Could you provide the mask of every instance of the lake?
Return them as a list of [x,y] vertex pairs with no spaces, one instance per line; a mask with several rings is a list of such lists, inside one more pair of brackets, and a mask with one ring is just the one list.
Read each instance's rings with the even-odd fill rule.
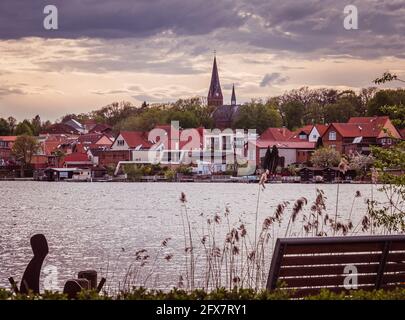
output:
[[[65,280],[76,277],[79,270],[96,269],[101,276],[106,276],[110,288],[116,288],[123,283],[125,275],[130,265],[136,263],[136,252],[145,248],[150,255],[149,266],[150,277],[146,286],[166,289],[176,285],[184,266],[184,236],[181,216],[182,204],[179,199],[182,191],[186,194],[186,205],[196,243],[206,232],[206,220],[216,214],[224,218],[224,213],[229,212],[228,218],[232,226],[240,224],[239,220],[243,221],[249,234],[254,234],[258,188],[258,184],[184,183],[103,183],[33,182],[7,181],[0,183],[0,287],[10,287],[7,278],[11,276],[20,281],[25,268],[32,256],[29,240],[33,234],[42,233],[47,237],[50,250],[42,270],[42,289],[62,290]],[[277,205],[284,201],[290,201],[286,212],[291,212],[294,202],[302,196],[309,200],[303,211],[309,212],[318,187],[325,192],[327,213],[334,217],[337,185],[327,184],[268,184],[260,196],[258,222],[259,228],[266,217],[273,214]],[[351,211],[354,226],[358,225],[366,211],[366,199],[370,197],[372,185],[341,184],[339,195],[339,219],[346,221]],[[274,238],[285,236],[288,218],[273,233]],[[217,227],[217,238],[223,242],[228,227],[222,224]],[[288,232],[288,236],[301,236],[302,227],[294,227]],[[373,185],[375,199],[383,197]],[[162,247],[161,242],[167,238],[171,238],[167,245]],[[355,198],[356,191],[360,191],[361,197]],[[171,255],[173,259],[163,259]]]

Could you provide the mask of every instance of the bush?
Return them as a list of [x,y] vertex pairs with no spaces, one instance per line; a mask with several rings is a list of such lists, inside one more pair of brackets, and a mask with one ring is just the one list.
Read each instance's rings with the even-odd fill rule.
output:
[[[94,291],[83,291],[78,295],[77,300],[224,300],[291,300],[291,295],[284,290],[267,291],[267,290],[256,291],[252,289],[239,289],[229,290],[222,288],[209,292],[199,289],[188,292],[184,290],[175,288],[168,292],[164,292],[160,290],[151,290],[143,288],[134,288],[128,292],[120,292],[115,296],[99,294]],[[399,288],[389,291],[379,290],[369,291],[355,290],[345,293],[336,293],[326,290],[322,290],[319,294],[306,297],[303,300],[405,300],[405,288]],[[51,292],[47,291],[41,295],[16,295],[5,289],[0,289],[0,300],[66,300],[67,296],[58,292]]]

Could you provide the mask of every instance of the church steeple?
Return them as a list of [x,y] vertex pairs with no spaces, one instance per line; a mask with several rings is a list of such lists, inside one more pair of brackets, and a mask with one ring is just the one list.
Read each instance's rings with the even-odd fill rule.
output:
[[234,83],[232,89],[231,104],[232,106],[236,106],[236,99],[235,88]]
[[214,55],[214,59],[212,73],[211,81],[208,95],[207,100],[209,106],[222,106],[223,104],[223,97],[220,83],[217,65],[216,58]]

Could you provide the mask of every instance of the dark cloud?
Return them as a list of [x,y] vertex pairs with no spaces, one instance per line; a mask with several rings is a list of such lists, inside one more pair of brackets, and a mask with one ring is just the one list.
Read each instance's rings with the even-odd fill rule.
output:
[[284,83],[289,80],[289,78],[279,73],[272,73],[270,74],[266,74],[262,80],[260,84],[261,87],[265,87],[274,84],[272,85],[276,85]]
[[55,0],[51,3],[58,8],[59,18],[59,30],[48,31],[43,28],[44,15],[43,10],[50,1],[38,0],[31,1],[23,0],[1,0],[0,5],[0,38],[11,39],[29,36],[72,38],[88,37],[109,38],[144,37],[154,35],[163,31],[170,30],[179,35],[184,34],[192,35],[205,34],[222,27],[237,27],[243,23],[243,18],[236,14],[237,9],[231,0],[195,0],[191,1],[185,0],[122,0],[118,1],[108,0]]
[[[43,29],[43,8],[50,2],[43,0],[0,0],[0,39],[15,39],[32,36],[51,38],[74,38],[131,39],[135,42],[153,38],[161,39],[174,38],[180,39],[175,46],[168,45],[171,51],[167,51],[160,54],[186,51],[191,56],[204,54],[216,48],[229,52],[236,51],[271,50],[282,55],[286,53],[314,58],[326,55],[348,55],[360,58],[374,58],[384,56],[400,56],[405,50],[405,4],[403,0],[352,0],[348,3],[334,0],[158,0],[123,0],[119,1],[107,0],[55,0],[51,2],[59,8],[59,31],[47,31]],[[357,5],[359,13],[359,30],[346,31],[343,26],[344,15],[343,10],[346,4]],[[166,73],[163,63],[158,62],[143,66],[136,63],[132,67]],[[101,64],[108,70],[119,70],[124,67],[121,62],[105,59]],[[74,62],[71,67],[80,69],[93,66],[87,62]],[[188,68],[178,60],[180,73],[197,72]],[[102,48],[107,51],[118,48]],[[104,72],[102,67],[98,72]]]

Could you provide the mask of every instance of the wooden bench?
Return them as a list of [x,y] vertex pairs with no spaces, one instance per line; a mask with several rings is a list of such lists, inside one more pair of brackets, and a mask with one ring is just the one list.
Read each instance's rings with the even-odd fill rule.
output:
[[392,289],[405,284],[405,235],[393,236],[370,236],[310,238],[294,238],[278,239],[276,243],[269,273],[267,285],[267,290],[273,290],[277,288],[281,290],[293,290],[294,297],[301,297],[318,293],[322,289],[327,289],[334,292],[346,291],[344,280],[349,274],[344,272],[346,266],[353,265],[357,268],[358,289],[368,290],[381,289]]

